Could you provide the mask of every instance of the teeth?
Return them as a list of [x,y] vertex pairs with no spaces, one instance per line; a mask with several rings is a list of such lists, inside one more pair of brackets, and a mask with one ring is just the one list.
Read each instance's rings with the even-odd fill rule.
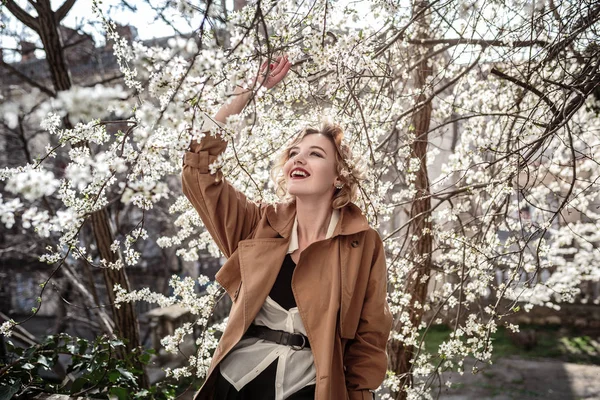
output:
[[305,177],[308,175],[304,172],[299,170],[294,170],[296,171],[293,171],[291,175],[294,176],[300,176]]

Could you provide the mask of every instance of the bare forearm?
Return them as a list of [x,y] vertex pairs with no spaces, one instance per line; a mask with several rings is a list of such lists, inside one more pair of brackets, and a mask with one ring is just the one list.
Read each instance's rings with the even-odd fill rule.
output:
[[278,56],[270,66],[267,59],[260,68],[259,74],[255,80],[250,80],[254,83],[248,88],[243,88],[237,85],[231,97],[218,111],[214,118],[219,123],[224,124],[229,116],[239,114],[246,106],[252,97],[253,93],[252,89],[256,89],[260,87],[267,89],[271,89],[281,81],[287,74],[291,68],[291,64],[286,56]]
[[291,64],[286,56],[278,56],[274,63],[269,65],[266,60],[260,68],[259,74],[255,79],[251,79],[247,82],[254,82],[248,88],[244,88],[237,86],[229,99],[221,107],[214,117],[214,120],[220,124],[225,124],[228,117],[238,114],[245,108],[254,94],[253,90],[262,87],[266,89],[271,89],[281,81],[287,74],[291,68]]
[[[216,121],[218,125],[225,125],[229,116],[239,114],[244,108],[246,106],[252,95],[252,91],[248,89],[243,89],[237,86],[232,95],[221,107],[214,117],[206,119],[202,125],[202,129],[207,132],[214,128],[212,121]],[[200,142],[192,139],[189,145],[189,151],[198,153],[201,149],[208,152],[213,155],[217,155],[224,151],[227,143],[218,135],[214,136],[209,135]]]
[[226,120],[229,116],[238,114],[245,108],[249,101],[252,96],[253,92],[249,89],[244,89],[238,86],[237,86],[233,93],[232,97],[221,107],[215,116],[214,119],[220,123],[226,123]]

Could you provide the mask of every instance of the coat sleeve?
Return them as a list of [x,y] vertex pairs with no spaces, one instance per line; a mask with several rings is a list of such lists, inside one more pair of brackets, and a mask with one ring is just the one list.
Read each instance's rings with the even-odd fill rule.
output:
[[344,362],[346,377],[346,384],[350,400],[364,400],[373,398],[371,391],[377,389],[385,379],[387,368],[387,359],[386,348],[392,324],[392,318],[387,301],[387,272],[383,244],[378,234],[374,231],[376,244],[360,319],[354,339],[348,342],[344,355]]
[[219,135],[214,136],[207,132],[200,142],[192,142],[190,149],[185,155],[182,176],[182,184],[183,192],[195,208],[210,234],[220,249],[227,258],[237,249],[239,241],[248,238],[260,219],[261,209],[258,205],[250,201],[223,178],[220,171],[211,175],[209,167],[225,149],[227,144]]

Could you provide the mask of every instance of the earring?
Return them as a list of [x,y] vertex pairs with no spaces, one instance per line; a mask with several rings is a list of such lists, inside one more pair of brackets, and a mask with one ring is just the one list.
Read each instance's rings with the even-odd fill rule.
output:
[[335,188],[338,189],[338,190],[343,188],[344,184],[342,183],[337,183],[339,184],[335,184]]

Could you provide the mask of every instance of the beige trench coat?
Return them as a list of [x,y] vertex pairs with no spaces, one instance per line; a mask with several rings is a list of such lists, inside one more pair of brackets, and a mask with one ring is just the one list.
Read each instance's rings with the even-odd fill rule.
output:
[[[387,366],[386,345],[390,331],[392,319],[387,302],[386,266],[382,242],[377,232],[370,227],[357,206],[351,204],[340,209],[340,220],[331,238],[313,243],[302,252],[292,279],[292,290],[311,345],[316,369],[316,388],[315,399],[372,399],[370,391],[379,387],[385,377]],[[205,384],[197,394],[196,399],[211,399],[219,363],[240,340],[262,306],[274,283],[287,251],[295,214],[295,204],[259,205],[249,201],[223,179],[220,173],[210,175],[209,166],[225,148],[226,142],[208,135],[199,143],[192,143],[191,151],[185,154],[182,179],[184,192],[195,208],[227,260],[215,278],[226,290],[233,302],[226,329],[215,351]]]

